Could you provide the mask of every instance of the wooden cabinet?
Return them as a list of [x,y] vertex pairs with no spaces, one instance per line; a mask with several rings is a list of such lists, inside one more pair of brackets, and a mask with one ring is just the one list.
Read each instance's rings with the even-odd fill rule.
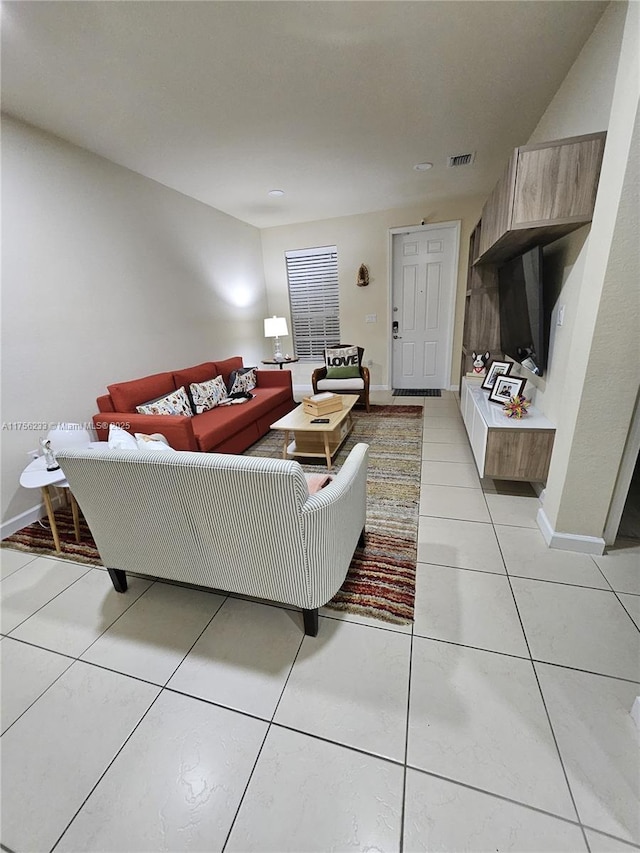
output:
[[546,245],[591,221],[604,149],[606,133],[602,132],[517,148],[483,208],[481,236],[475,263],[482,264],[502,262],[536,245]]
[[521,420],[509,419],[504,413],[502,407],[489,401],[487,392],[481,388],[479,381],[463,379],[461,387],[460,408],[479,476],[505,480],[521,480],[533,482],[546,482],[555,435],[555,426],[533,407],[529,408],[527,416]]
[[481,233],[484,223],[480,223],[471,235],[463,334],[463,342],[461,368],[461,376],[472,370],[472,351],[481,352],[490,351],[493,358],[501,358],[498,293],[498,284],[496,267],[491,265],[483,266],[473,264],[480,248]]

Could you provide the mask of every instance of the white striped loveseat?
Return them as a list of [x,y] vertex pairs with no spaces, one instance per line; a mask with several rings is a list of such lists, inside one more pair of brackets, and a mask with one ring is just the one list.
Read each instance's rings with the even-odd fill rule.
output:
[[356,444],[330,484],[311,496],[301,466],[296,461],[192,452],[143,452],[120,450],[62,450],[56,455],[93,535],[102,560],[118,593],[127,591],[126,571],[262,598],[303,608],[305,633],[316,636],[318,628],[318,608],[328,602],[342,585],[358,542],[364,539],[368,444]]

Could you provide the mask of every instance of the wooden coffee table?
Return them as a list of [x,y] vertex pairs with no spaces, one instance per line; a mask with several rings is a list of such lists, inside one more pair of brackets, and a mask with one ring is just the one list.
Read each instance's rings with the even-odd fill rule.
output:
[[[328,423],[312,424],[313,415],[305,414],[302,403],[291,412],[271,425],[270,429],[284,431],[284,443],[282,456],[325,458],[328,470],[332,469],[332,460],[338,450],[352,430],[353,422],[351,411],[358,399],[359,395],[342,395],[342,409],[322,416],[328,418]],[[289,444],[289,435],[293,432],[293,441]]]

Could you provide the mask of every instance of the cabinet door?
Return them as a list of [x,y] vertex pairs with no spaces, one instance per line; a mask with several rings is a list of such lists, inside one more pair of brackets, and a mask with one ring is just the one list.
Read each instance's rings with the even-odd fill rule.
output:
[[604,146],[604,135],[584,139],[562,140],[559,145],[548,144],[543,147],[532,146],[519,149],[511,228],[528,227],[562,221],[589,221],[592,216]]
[[484,476],[486,448],[488,433],[488,428],[478,409],[474,405],[473,422],[470,438],[472,450],[480,478]]
[[505,233],[510,229],[518,150],[516,149],[509,162],[506,169],[490,195],[483,209],[481,220],[482,225],[480,239],[480,256],[486,251]]

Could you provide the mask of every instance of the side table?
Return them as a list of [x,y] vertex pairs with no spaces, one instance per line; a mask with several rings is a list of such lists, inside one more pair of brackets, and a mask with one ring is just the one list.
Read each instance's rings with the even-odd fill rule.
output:
[[[49,488],[53,486],[70,489],[61,467],[54,471],[47,471],[44,455],[35,459],[25,468],[20,477],[20,485],[26,488],[40,488],[57,553],[62,551]],[[78,505],[73,495],[69,489],[69,497],[72,511],[76,542],[80,542],[79,511]],[[91,448],[105,446],[106,442],[92,442],[87,446]]]
[[299,357],[290,357],[282,360],[268,359],[260,361],[262,364],[269,365],[278,365],[281,371],[285,365],[291,364],[299,361]]

